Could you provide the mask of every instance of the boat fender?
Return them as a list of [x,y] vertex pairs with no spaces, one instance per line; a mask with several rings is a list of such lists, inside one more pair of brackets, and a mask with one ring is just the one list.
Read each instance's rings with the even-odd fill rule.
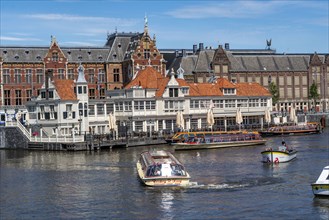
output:
[[276,157],[274,161],[274,163],[279,163],[279,159]]

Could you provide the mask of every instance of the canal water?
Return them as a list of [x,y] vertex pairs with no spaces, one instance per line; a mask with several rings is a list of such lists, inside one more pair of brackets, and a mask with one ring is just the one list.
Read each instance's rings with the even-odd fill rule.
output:
[[[310,184],[316,181],[324,166],[329,165],[329,132],[328,127],[323,133],[316,135],[294,136],[284,137],[286,143],[299,151],[296,159],[288,163],[271,165],[262,163],[260,152],[267,147],[273,147],[281,143],[282,137],[269,138],[266,146],[257,146],[191,151],[180,151],[174,152],[171,147],[166,145],[91,152],[56,152],[9,150],[0,150],[0,219],[158,219],[301,219],[329,219],[329,198],[314,198]],[[183,188],[152,188],[141,185],[138,179],[135,165],[140,153],[150,149],[164,149],[172,151],[185,165],[192,178],[193,185]]]

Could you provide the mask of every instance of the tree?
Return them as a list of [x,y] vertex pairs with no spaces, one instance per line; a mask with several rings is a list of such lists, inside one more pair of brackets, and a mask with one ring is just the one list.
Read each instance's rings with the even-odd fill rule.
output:
[[273,82],[271,82],[269,86],[269,90],[272,95],[272,102],[274,106],[279,100],[279,90],[275,83]]
[[313,104],[314,108],[316,104],[316,101],[319,97],[318,90],[317,86],[315,82],[313,82],[310,88],[309,99],[313,100]]

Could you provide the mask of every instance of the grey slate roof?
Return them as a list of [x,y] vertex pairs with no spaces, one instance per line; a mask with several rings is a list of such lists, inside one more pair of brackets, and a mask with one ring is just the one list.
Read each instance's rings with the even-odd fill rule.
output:
[[199,52],[196,66],[194,71],[197,72],[204,72],[210,70],[210,65],[213,59],[215,52],[215,50],[207,50],[207,49]]
[[307,71],[310,55],[233,55],[228,52],[228,57],[230,61],[231,65],[231,71],[236,72],[247,71],[245,72],[258,71]]
[[2,57],[4,62],[25,62],[42,63],[43,59],[46,55],[49,49],[50,48],[42,47],[0,47],[0,57]]

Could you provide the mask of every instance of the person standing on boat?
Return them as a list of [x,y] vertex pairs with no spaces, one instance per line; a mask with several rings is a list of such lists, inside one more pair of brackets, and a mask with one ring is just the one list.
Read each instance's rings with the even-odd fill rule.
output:
[[288,151],[288,146],[287,146],[285,141],[282,141],[282,146],[284,147],[285,151]]

